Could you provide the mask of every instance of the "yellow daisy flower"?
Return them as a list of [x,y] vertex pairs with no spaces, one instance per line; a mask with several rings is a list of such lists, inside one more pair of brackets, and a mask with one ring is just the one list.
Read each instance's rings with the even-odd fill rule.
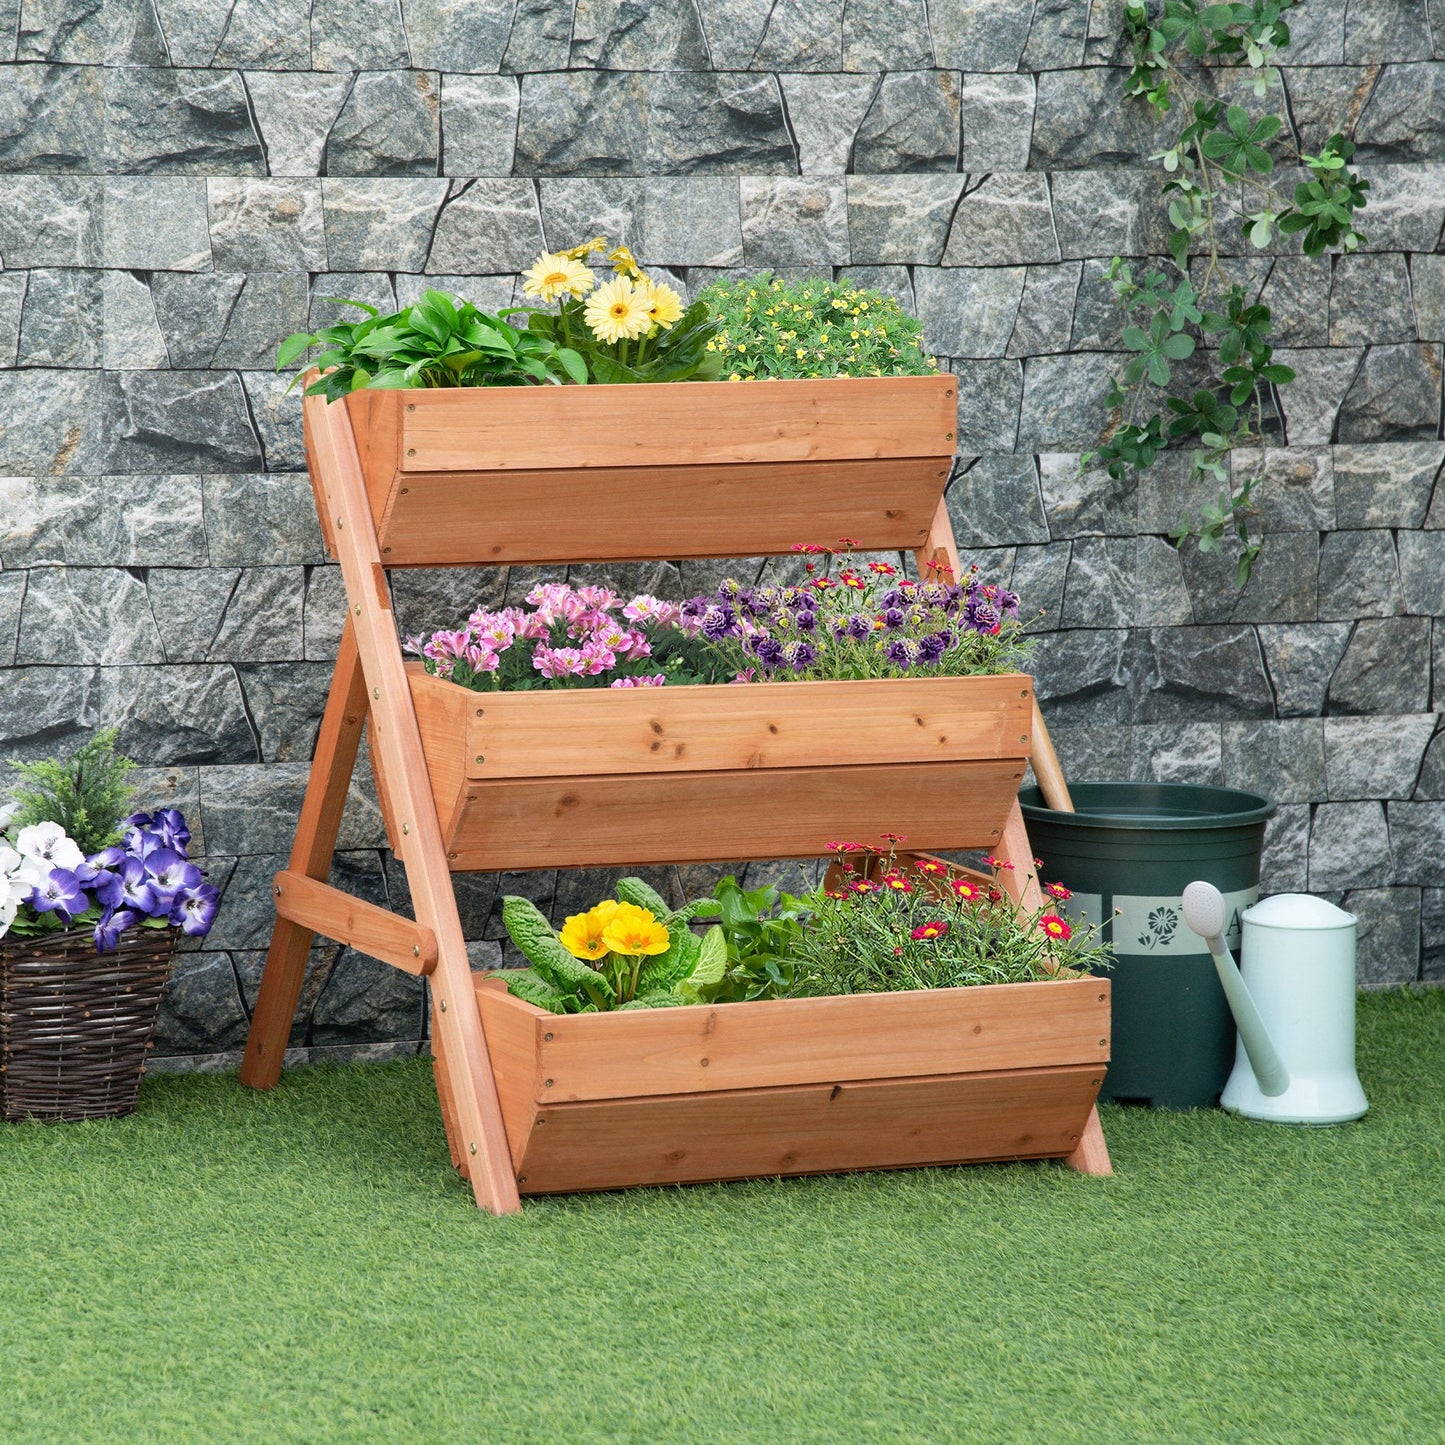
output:
[[620,276],[596,289],[588,300],[584,315],[585,321],[599,340],[611,343],[635,338],[644,334],[651,328],[653,321],[644,290],[634,287],[626,277]]
[[572,260],[585,261],[592,251],[605,252],[607,248],[607,237],[599,235],[586,242],[563,253]]
[[665,330],[670,329],[683,315],[682,298],[674,289],[662,283],[647,281],[643,288],[653,322]]
[[589,269],[565,253],[543,253],[523,275],[523,291],[527,295],[539,298],[546,302],[552,302],[564,296],[581,297],[593,288],[596,279]]
[[613,263],[614,273],[618,276],[642,280],[646,280],[629,248],[620,245],[607,253],[607,260]]

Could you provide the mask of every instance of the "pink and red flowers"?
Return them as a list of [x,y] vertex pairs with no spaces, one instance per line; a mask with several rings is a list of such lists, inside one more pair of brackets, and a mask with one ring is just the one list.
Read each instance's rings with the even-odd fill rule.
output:
[[1062,941],[1066,941],[1072,937],[1072,930],[1069,924],[1056,914],[1044,914],[1039,919],[1038,926],[1048,937]]
[[1051,898],[1061,901],[1072,898],[1072,892],[1061,883],[1053,882],[1045,885],[1044,890]]
[[950,926],[947,921],[939,920],[929,920],[911,929],[911,936],[914,940],[929,941],[943,936],[949,932]]
[[950,888],[959,899],[966,902],[975,902],[981,900],[983,896],[982,890],[975,884],[966,878],[957,877],[950,880]]

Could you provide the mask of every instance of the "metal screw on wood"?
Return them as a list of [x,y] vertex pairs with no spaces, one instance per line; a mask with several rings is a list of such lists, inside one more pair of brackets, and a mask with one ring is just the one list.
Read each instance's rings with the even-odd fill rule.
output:
[[544,1081],[545,1087],[552,1087],[554,1083],[553,1079],[548,1079]]
[[407,452],[408,457],[415,456],[415,448],[409,448]]
[[477,1152],[477,1147],[474,1142],[469,1142],[469,1153],[474,1156]]
[[362,610],[360,604],[356,604],[353,609],[353,610],[356,615],[360,615]]
[[484,755],[476,755],[475,762],[479,764],[484,763],[485,759]]
[[554,1037],[554,1033],[549,1032],[544,1035],[544,1041],[553,1041]]
[[441,1012],[447,1012],[447,1004],[445,999],[441,999],[439,1002],[439,1008]]
[[418,945],[414,945],[412,951],[413,957],[420,957],[420,949]]
[[409,834],[409,824],[403,822],[401,831],[404,835]]
[[415,404],[408,404],[406,408],[408,412],[414,412],[416,408],[415,409]]
[[373,695],[374,699],[379,699],[380,693],[379,688],[375,687],[373,689]]

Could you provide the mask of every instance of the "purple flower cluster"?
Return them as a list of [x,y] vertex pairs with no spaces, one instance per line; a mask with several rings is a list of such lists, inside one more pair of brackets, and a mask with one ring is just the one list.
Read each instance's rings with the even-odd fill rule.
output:
[[179,809],[164,809],[154,814],[136,813],[124,820],[122,841],[67,867],[53,867],[25,901],[38,913],[54,912],[67,925],[83,916],[98,913],[94,933],[98,952],[112,952],[122,934],[135,926],[173,924],[190,936],[205,936],[213,923],[220,895],[186,854],[191,835]]

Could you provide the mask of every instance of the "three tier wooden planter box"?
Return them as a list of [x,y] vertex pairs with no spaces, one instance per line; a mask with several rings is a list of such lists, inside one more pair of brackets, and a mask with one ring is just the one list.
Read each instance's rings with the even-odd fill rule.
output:
[[[848,537],[859,550],[912,549],[919,564],[959,565],[944,498],[956,428],[955,378],[927,377],[631,386],[356,392],[337,405],[306,399],[307,456],[326,545],[340,560],[349,611],[289,868],[275,878],[278,916],[240,1077],[255,1088],[276,1083],[314,931],[430,979],[438,1089],[453,1159],[486,1209],[509,1213],[524,1193],[991,1159],[1060,1157],[1088,1173],[1110,1168],[1093,1106],[1108,1051],[1108,986],[1094,980],[568,1017],[546,1014],[471,973],[449,872],[821,856],[834,839],[901,831],[920,849],[986,848],[1020,865],[1009,890],[1027,906],[1031,852],[1015,795],[1030,752],[1034,693],[1028,676],[477,694],[403,662],[386,576],[388,568],[768,556]],[[368,726],[382,812],[416,907],[415,921],[347,895],[326,882],[363,725]]]

